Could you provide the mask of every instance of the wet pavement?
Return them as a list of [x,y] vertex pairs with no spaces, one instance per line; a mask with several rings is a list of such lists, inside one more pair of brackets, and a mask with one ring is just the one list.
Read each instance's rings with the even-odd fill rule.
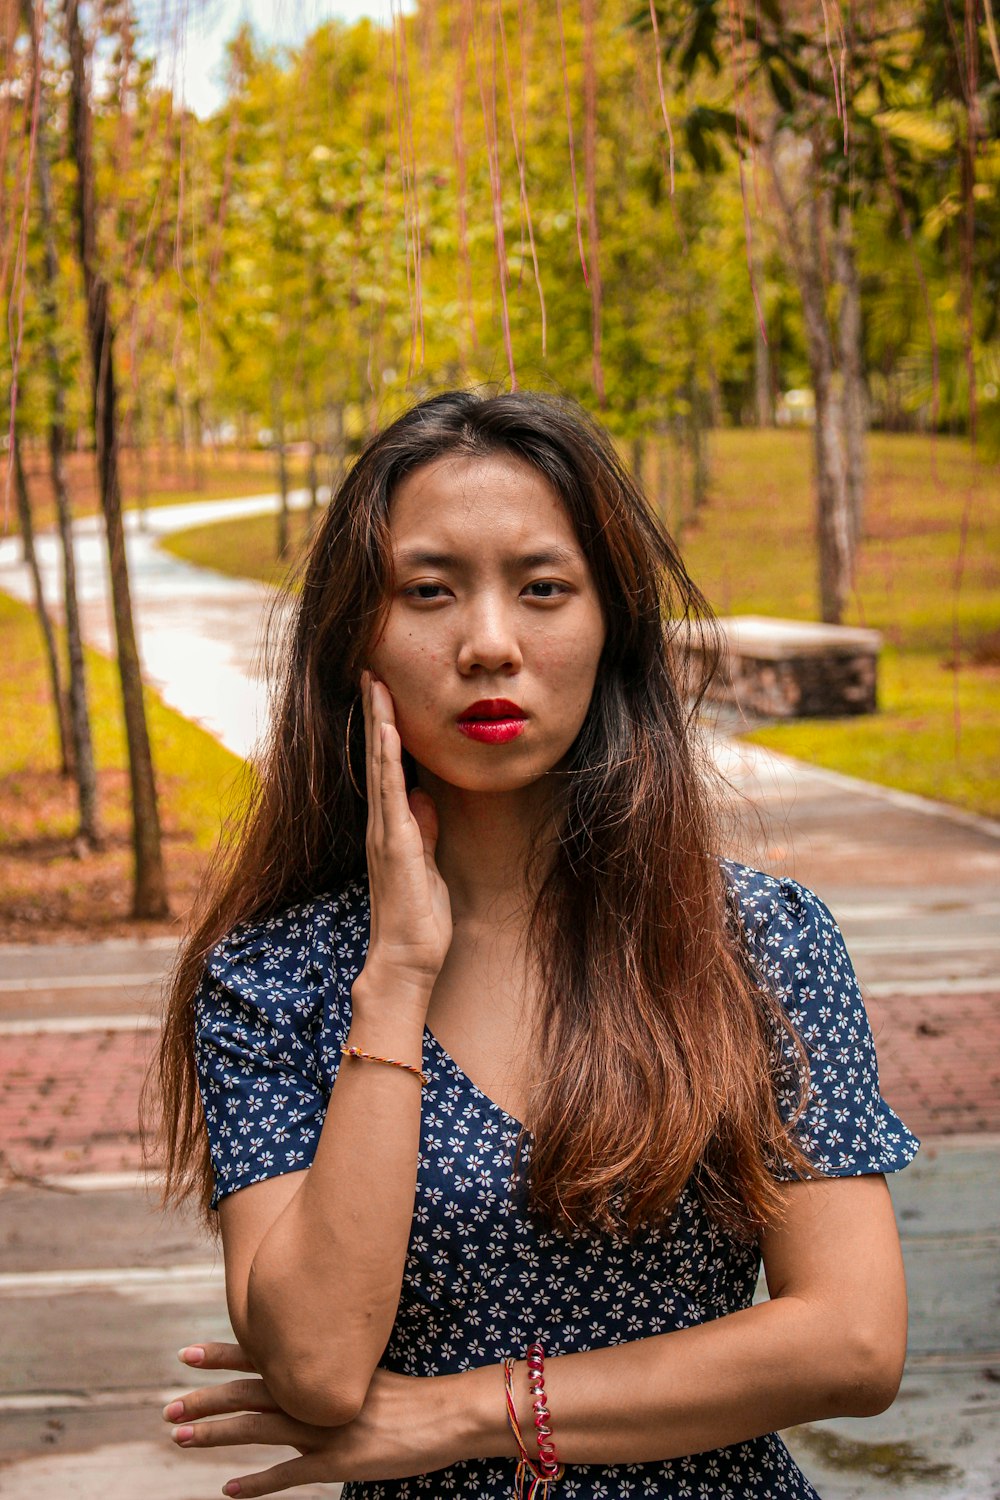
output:
[[[884,1093],[925,1142],[916,1163],[890,1180],[903,1240],[911,1298],[911,1337],[904,1384],[894,1407],[878,1418],[813,1424],[787,1435],[797,1457],[825,1500],[999,1500],[1000,1488],[1000,828],[997,824],[771,755],[727,737],[725,722],[711,740],[715,759],[730,784],[733,852],[817,889],[841,923],[862,982],[877,1038]],[[0,949],[0,1317],[5,1357],[0,1370],[0,1494],[15,1500],[118,1500],[140,1491],[169,1500],[218,1495],[224,1480],[262,1465],[252,1449],[217,1455],[178,1452],[168,1443],[159,1407],[190,1384],[173,1351],[196,1338],[229,1337],[219,1251],[190,1215],[162,1213],[140,1179],[136,1102],[146,1059],[155,1041],[160,989],[175,950],[164,940]],[[253,667],[264,591],[178,564],[132,533],[135,579],[145,660],[165,697],[245,753],[261,722],[263,678]],[[159,529],[201,522],[234,502],[148,513]],[[107,624],[96,551],[89,586],[88,633],[96,645]],[[305,1500],[337,1494],[334,1485],[295,1490]],[[13,576],[0,542],[0,588]]]
[[[267,698],[264,670],[266,610],[275,593],[262,584],[191,566],[160,549],[157,541],[170,533],[210,523],[274,512],[277,497],[265,495],[231,500],[197,502],[126,512],[125,529],[135,621],[145,679],[172,708],[203,726],[233,752],[244,757],[251,751],[266,720]],[[82,629],[87,643],[109,655],[113,653],[113,625],[107,594],[107,555],[100,517],[81,518],[75,525],[77,580]],[[26,602],[32,602],[30,580],[22,560],[18,537],[0,538],[0,589]],[[47,600],[58,615],[61,595],[60,547],[56,536],[43,533],[35,542]],[[290,494],[290,507],[300,510],[310,502],[307,490]]]

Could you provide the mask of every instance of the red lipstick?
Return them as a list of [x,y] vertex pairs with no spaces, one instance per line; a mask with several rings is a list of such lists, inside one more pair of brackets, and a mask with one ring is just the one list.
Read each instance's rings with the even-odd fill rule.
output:
[[468,737],[484,744],[504,744],[516,738],[523,730],[528,718],[518,706],[505,699],[484,699],[473,703],[458,716],[457,725],[460,731]]

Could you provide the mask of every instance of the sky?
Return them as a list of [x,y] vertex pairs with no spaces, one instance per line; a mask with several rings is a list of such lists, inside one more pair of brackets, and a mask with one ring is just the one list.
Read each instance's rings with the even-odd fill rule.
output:
[[[298,44],[321,23],[334,17],[349,22],[366,16],[382,22],[389,21],[391,0],[145,0],[137,6],[144,43],[160,60],[159,76],[200,116],[208,115],[221,103],[225,45],[244,21],[249,19],[258,35],[267,43]],[[408,3],[395,8],[409,10]]]

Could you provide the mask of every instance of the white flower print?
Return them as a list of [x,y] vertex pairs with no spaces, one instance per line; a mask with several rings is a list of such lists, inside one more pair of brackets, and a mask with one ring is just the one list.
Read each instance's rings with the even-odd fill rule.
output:
[[[635,1237],[566,1236],[533,1224],[526,1213],[525,1172],[511,1183],[520,1125],[479,1091],[427,1031],[417,1192],[400,1302],[383,1364],[399,1372],[423,1376],[451,1373],[522,1354],[527,1343],[538,1337],[550,1355],[618,1344],[686,1327],[751,1305],[759,1267],[758,1248],[733,1242],[708,1220],[692,1188],[682,1194],[670,1226]],[[350,989],[365,960],[369,915],[366,889],[357,884],[233,932],[212,952],[196,1000],[196,1061],[216,1180],[213,1208],[225,1194],[272,1176],[305,1168],[312,1161],[350,1025]],[[795,1127],[800,1146],[815,1164],[834,1177],[897,1170],[913,1157],[917,1142],[879,1096],[874,1047],[854,972],[831,914],[812,891],[725,861],[734,920],[762,983],[784,1004],[810,1059],[808,1102]],[[681,1500],[803,1500],[816,1494],[775,1434],[728,1448],[658,1463],[569,1467],[554,1500],[595,1500],[606,1495]],[[453,1495],[479,1500],[506,1500],[513,1488],[513,1462],[468,1460],[423,1477],[345,1485],[343,1500],[406,1500]],[[797,1058],[788,1036],[775,1035],[775,1087],[778,1104],[788,1119],[798,1099]],[[530,1135],[522,1146],[523,1167],[530,1168]]]

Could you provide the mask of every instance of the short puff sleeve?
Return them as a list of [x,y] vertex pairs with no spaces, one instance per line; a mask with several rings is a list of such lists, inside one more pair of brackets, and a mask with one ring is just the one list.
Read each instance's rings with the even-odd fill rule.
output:
[[211,1208],[236,1189],[311,1165],[350,1021],[349,992],[360,962],[352,965],[350,930],[345,951],[342,902],[329,897],[234,930],[210,954],[195,999],[195,1060],[215,1179]]
[[[907,1166],[920,1147],[917,1139],[881,1096],[874,1042],[856,974],[837,923],[821,899],[794,880],[769,876],[742,866],[730,865],[743,935],[753,965],[764,986],[779,1000],[806,1052],[809,1066],[809,1087],[805,1107],[795,1123],[794,1135],[806,1158],[825,1176],[850,1176],[892,1172]],[[775,1081],[782,1118],[790,1119],[800,1098],[801,1067],[793,1038],[783,1028],[777,1039]],[[799,1175],[785,1162],[775,1172],[784,1181]]]

